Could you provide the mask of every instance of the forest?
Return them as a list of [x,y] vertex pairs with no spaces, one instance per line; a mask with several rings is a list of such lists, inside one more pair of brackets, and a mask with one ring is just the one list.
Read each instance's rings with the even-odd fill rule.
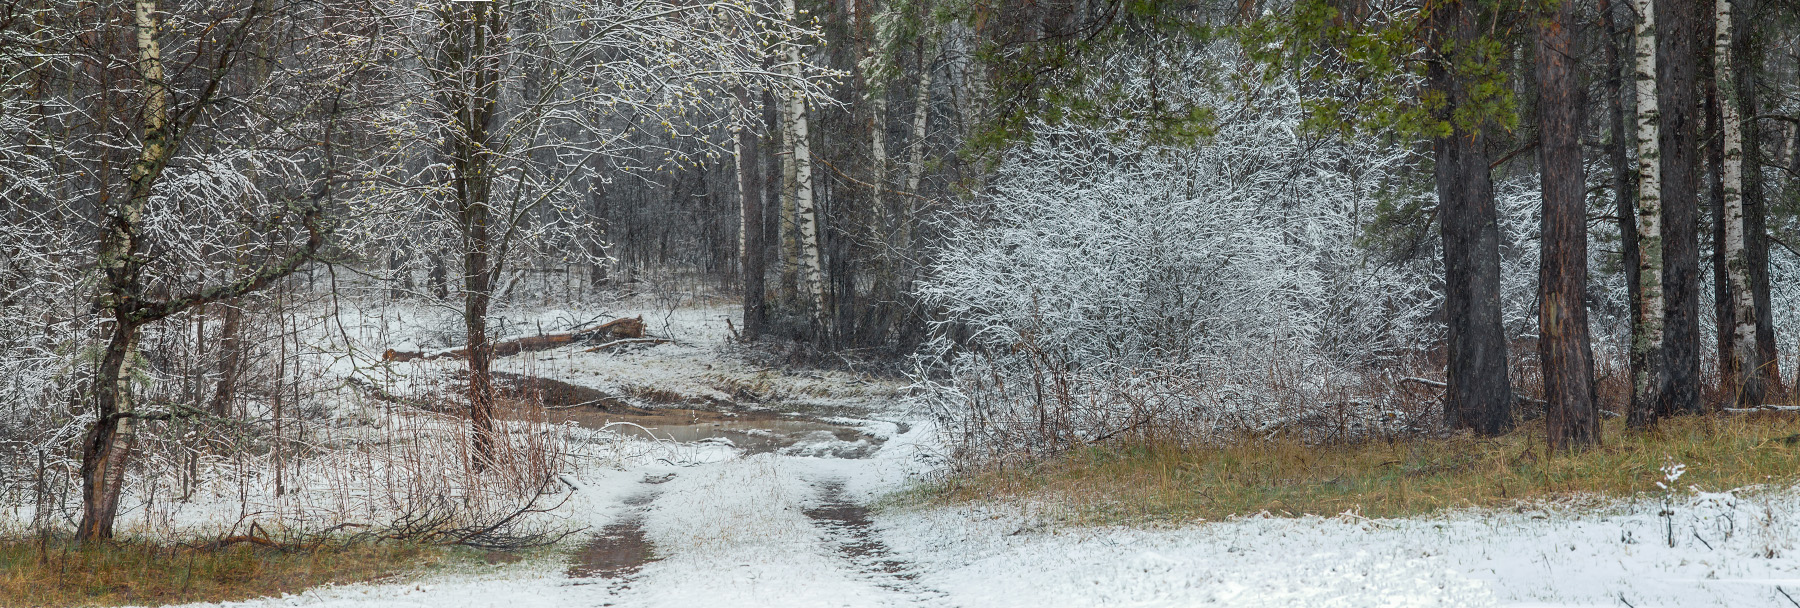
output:
[[1800,3],[1760,0],[6,0],[0,15],[0,605],[322,605],[961,606],[1264,605],[1797,605],[1800,498]]

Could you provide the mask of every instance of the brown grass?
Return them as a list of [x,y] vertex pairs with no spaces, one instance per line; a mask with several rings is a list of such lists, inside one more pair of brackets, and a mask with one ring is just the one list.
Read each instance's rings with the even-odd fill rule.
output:
[[229,601],[291,593],[322,584],[360,582],[408,574],[443,564],[456,556],[448,549],[392,544],[367,544],[342,548],[283,552],[247,544],[212,550],[128,542],[80,545],[65,540],[0,540],[0,606],[48,608],[169,604]]
[[1627,497],[1657,490],[1661,467],[1672,458],[1689,468],[1677,485],[1715,491],[1764,484],[1788,486],[1800,479],[1800,416],[1782,413],[1674,418],[1647,432],[1630,432],[1617,420],[1605,422],[1603,446],[1577,453],[1547,454],[1541,423],[1527,425],[1499,439],[1478,439],[1474,437],[1312,446],[1289,440],[1246,440],[1220,447],[1187,447],[1166,443],[1124,443],[1087,448],[1032,465],[960,475],[922,490],[918,498],[939,503],[1027,500],[1050,506],[1051,515],[1073,525],[1216,519],[1267,512],[1279,516],[1355,512],[1367,517],[1403,517],[1462,507],[1505,507],[1534,502]]

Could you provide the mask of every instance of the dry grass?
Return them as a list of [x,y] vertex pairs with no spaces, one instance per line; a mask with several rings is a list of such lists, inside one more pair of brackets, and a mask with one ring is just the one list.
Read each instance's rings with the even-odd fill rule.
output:
[[323,584],[367,581],[416,572],[440,565],[461,553],[445,549],[393,544],[365,544],[343,548],[284,552],[245,544],[214,550],[125,542],[81,546],[61,540],[0,540],[0,606],[49,608],[169,604],[230,601],[290,593]]
[[1763,484],[1791,485],[1800,479],[1800,415],[1762,413],[1672,419],[1647,432],[1628,432],[1621,421],[1606,422],[1602,447],[1578,453],[1546,454],[1541,423],[1529,425],[1498,439],[1454,438],[1312,446],[1289,440],[1246,440],[1220,447],[1185,447],[1164,443],[1127,443],[1088,448],[1027,466],[983,471],[952,478],[924,491],[924,499],[941,503],[1026,500],[1048,505],[1053,515],[1075,525],[1213,519],[1266,512],[1277,515],[1358,513],[1367,517],[1401,517],[1461,507],[1503,507],[1538,501],[1628,497],[1657,490],[1661,467],[1671,458],[1689,467],[1679,484],[1714,491]]

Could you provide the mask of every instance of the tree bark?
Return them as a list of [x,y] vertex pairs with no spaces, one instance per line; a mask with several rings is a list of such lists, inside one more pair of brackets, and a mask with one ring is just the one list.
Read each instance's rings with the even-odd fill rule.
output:
[[[755,341],[761,336],[763,326],[765,289],[763,228],[764,224],[762,190],[758,138],[747,125],[734,135],[741,219],[739,260],[743,295],[742,305],[743,341]],[[745,112],[752,110],[747,92],[740,89],[737,97]]]
[[1470,95],[1453,66],[1464,58],[1456,54],[1476,47],[1480,34],[1476,3],[1467,0],[1438,7],[1432,14],[1434,39],[1443,59],[1432,64],[1428,76],[1430,86],[1446,96],[1437,118],[1450,124],[1451,133],[1434,139],[1435,177],[1446,269],[1447,373],[1446,420],[1454,428],[1469,428],[1485,435],[1498,435],[1510,430],[1513,422],[1511,390],[1506,361],[1507,348],[1501,323],[1499,291],[1499,233],[1483,124],[1468,125],[1454,116],[1455,108]]
[[1638,310],[1638,324],[1632,329],[1632,406],[1627,423],[1634,428],[1642,428],[1654,423],[1658,417],[1663,385],[1665,310],[1662,273],[1663,264],[1661,126],[1660,100],[1658,96],[1658,41],[1657,18],[1653,0],[1634,0],[1637,16],[1634,35],[1636,119],[1636,148],[1638,153],[1637,222],[1639,298],[1635,303]]
[[[1633,199],[1635,168],[1629,161],[1626,150],[1628,133],[1625,128],[1626,102],[1622,81],[1625,68],[1621,50],[1616,16],[1618,9],[1610,0],[1600,0],[1599,8],[1604,43],[1603,47],[1609,76],[1605,82],[1609,120],[1610,137],[1606,147],[1613,171],[1612,180],[1615,212],[1620,236],[1620,268],[1624,275],[1627,293],[1629,327],[1634,337],[1641,330],[1642,320],[1639,245],[1635,206]],[[1637,390],[1630,390],[1623,412],[1638,411]],[[1634,353],[1628,356],[1631,362],[1630,375],[1635,378],[1637,358]]]
[[[807,299],[805,306],[821,330],[829,317],[823,272],[820,226],[812,180],[812,160],[808,119],[805,98],[794,97],[788,100],[792,132],[791,151],[794,168],[794,199],[800,287]],[[791,44],[788,48],[788,62],[791,77],[798,80],[802,77],[800,47]],[[800,19],[796,0],[783,0],[788,17],[796,22]]]
[[1587,262],[1587,235],[1585,205],[1585,178],[1580,138],[1583,128],[1581,93],[1573,53],[1571,1],[1560,2],[1538,23],[1537,66],[1541,177],[1543,197],[1539,299],[1539,351],[1543,375],[1548,445],[1553,450],[1588,447],[1599,441],[1598,413],[1594,401],[1593,362],[1586,306]]
[[1695,94],[1697,64],[1693,44],[1699,28],[1694,27],[1699,14],[1695,0],[1658,0],[1654,9],[1660,34],[1657,39],[1657,96],[1662,121],[1659,142],[1662,177],[1662,224],[1664,313],[1663,370],[1657,413],[1664,415],[1700,413],[1698,217],[1695,122],[1699,109]]
[[1743,126],[1733,72],[1733,3],[1729,0],[1716,0],[1715,19],[1714,66],[1721,134],[1720,175],[1722,257],[1729,290],[1727,301],[1731,317],[1721,317],[1720,324],[1731,323],[1720,332],[1727,336],[1721,356],[1721,365],[1729,373],[1720,375],[1734,396],[1733,402],[1742,408],[1761,405],[1763,397],[1762,365],[1756,339],[1756,313],[1750,278],[1745,235]]

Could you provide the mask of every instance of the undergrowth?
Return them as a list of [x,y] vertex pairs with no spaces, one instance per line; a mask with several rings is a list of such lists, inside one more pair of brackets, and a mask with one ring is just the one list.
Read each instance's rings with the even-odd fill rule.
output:
[[1048,516],[1078,525],[1209,520],[1265,513],[1277,516],[1359,514],[1365,517],[1404,517],[1466,507],[1497,508],[1537,503],[1627,498],[1656,489],[1664,474],[1658,469],[1672,460],[1688,466],[1682,485],[1712,491],[1761,486],[1789,487],[1800,480],[1800,416],[1783,412],[1747,415],[1687,417],[1665,420],[1651,431],[1629,431],[1619,419],[1603,424],[1604,445],[1581,452],[1547,453],[1541,422],[1528,424],[1498,439],[1462,435],[1445,438],[1311,445],[1296,440],[1249,438],[1218,446],[1185,446],[1167,442],[1115,442],[1087,447],[1025,465],[973,470],[919,489],[908,499],[938,504],[961,504],[990,501],[1029,502],[1047,507]]
[[43,538],[0,540],[0,606],[61,608],[233,601],[292,593],[320,585],[361,582],[408,575],[474,555],[467,550],[393,543],[361,544],[344,547],[284,551],[245,544],[216,549],[135,542],[85,543]]

